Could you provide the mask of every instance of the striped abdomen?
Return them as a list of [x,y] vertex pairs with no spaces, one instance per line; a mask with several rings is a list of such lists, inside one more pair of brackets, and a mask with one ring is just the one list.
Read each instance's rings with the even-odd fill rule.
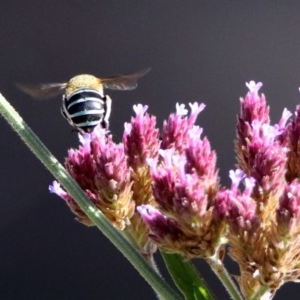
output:
[[105,99],[99,92],[95,90],[85,89],[81,89],[68,96],[64,96],[61,110],[63,115],[69,122],[73,126],[80,131],[87,132],[92,132],[95,127],[100,123],[103,123],[102,126],[107,127],[103,121],[105,117],[106,113],[106,104]]

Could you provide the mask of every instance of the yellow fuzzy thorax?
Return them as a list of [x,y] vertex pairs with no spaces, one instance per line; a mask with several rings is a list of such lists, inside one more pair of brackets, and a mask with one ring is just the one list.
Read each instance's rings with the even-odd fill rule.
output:
[[98,91],[102,93],[103,92],[103,88],[101,83],[99,79],[92,75],[84,74],[80,75],[78,75],[70,79],[66,86],[66,94],[67,96],[73,93],[78,90],[83,89],[93,89]]

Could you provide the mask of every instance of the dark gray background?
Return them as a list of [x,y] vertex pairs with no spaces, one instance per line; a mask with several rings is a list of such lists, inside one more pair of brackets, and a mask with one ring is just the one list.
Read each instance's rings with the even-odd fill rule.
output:
[[[152,67],[152,71],[141,80],[137,90],[130,92],[108,92],[114,101],[111,119],[111,129],[117,141],[122,135],[124,122],[130,120],[133,104],[141,103],[150,105],[149,112],[156,115],[160,126],[169,113],[174,111],[176,102],[185,103],[197,101],[206,103],[207,107],[198,120],[218,154],[218,165],[223,185],[229,185],[228,172],[235,164],[234,144],[236,116],[239,110],[239,98],[247,92],[245,82],[251,79],[264,82],[263,90],[271,107],[272,122],[277,122],[284,107],[293,111],[300,100],[298,89],[300,85],[300,1],[144,1],[80,1],[0,0],[0,89],[54,154],[63,162],[67,149],[78,144],[77,137],[59,113],[61,101],[59,97],[51,101],[38,102],[23,94],[14,87],[13,81],[36,83],[51,82],[63,82],[80,73],[89,73],[99,76],[105,76],[136,71],[146,67]],[[1,152],[0,269],[0,299],[156,299],[150,287],[102,234],[97,229],[87,228],[73,220],[73,216],[61,199],[48,193],[48,187],[53,178],[23,144],[3,119],[0,119],[1,133]],[[215,286],[218,299],[228,299],[226,293],[204,262],[196,261],[209,283]],[[287,284],[278,293],[275,299],[299,299],[300,287],[295,284]],[[237,267],[228,260],[231,273],[237,273]]]

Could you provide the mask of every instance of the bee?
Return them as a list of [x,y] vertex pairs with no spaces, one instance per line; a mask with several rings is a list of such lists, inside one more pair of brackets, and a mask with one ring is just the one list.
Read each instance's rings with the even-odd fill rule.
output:
[[72,78],[66,83],[56,83],[33,85],[16,84],[22,91],[37,99],[46,99],[54,97],[63,93],[61,111],[64,118],[78,131],[82,133],[86,132],[91,133],[99,123],[105,129],[109,129],[109,119],[111,111],[111,98],[107,95],[104,94],[104,89],[119,90],[134,90],[137,86],[137,80],[149,72],[151,68],[147,68],[135,73],[127,75],[121,75],[103,78],[98,78],[92,75],[85,74],[76,76]]

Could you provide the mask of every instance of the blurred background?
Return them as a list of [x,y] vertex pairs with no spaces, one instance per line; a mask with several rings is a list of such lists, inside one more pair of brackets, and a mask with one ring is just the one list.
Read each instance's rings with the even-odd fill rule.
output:
[[[79,145],[77,136],[60,114],[61,97],[42,102],[34,100],[16,89],[13,82],[37,83],[64,82],[77,74],[88,73],[101,77],[134,72],[147,67],[152,67],[151,72],[141,79],[136,90],[129,92],[106,91],[114,101],[110,123],[116,141],[121,139],[125,122],[133,115],[132,104],[141,103],[149,105],[149,112],[157,116],[158,126],[174,111],[176,103],[203,102],[207,105],[197,122],[204,130],[217,154],[222,185],[229,186],[228,173],[235,165],[234,143],[236,116],[239,111],[239,98],[246,94],[245,82],[252,80],[264,82],[263,91],[271,108],[272,123],[277,123],[285,106],[293,112],[300,101],[300,32],[300,1],[179,1],[175,0],[155,1],[104,1],[56,0],[49,1],[29,0],[0,0],[0,90],[58,159],[63,162],[68,149]],[[156,299],[152,290],[127,261],[97,229],[85,227],[74,220],[74,216],[62,200],[48,191],[48,185],[54,180],[1,117],[0,183],[1,191],[0,229],[0,299]],[[214,286],[217,299],[229,299],[225,291],[207,265],[199,260],[195,263],[208,283]],[[299,299],[300,286],[290,282],[277,293],[275,299]],[[228,258],[226,262],[231,274],[239,273],[235,264]],[[157,260],[164,276],[168,278],[158,254]]]

